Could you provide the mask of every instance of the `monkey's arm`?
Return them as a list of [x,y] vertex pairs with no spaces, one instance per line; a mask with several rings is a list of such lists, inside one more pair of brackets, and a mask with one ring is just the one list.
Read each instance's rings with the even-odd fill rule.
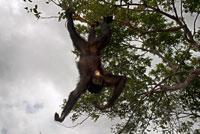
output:
[[89,80],[89,78],[81,78],[80,82],[77,85],[76,89],[70,93],[69,98],[66,105],[65,106],[62,112],[60,118],[58,114],[59,113],[55,113],[55,121],[57,121],[62,122],[68,114],[69,114],[73,107],[76,103],[82,94],[85,93],[87,86],[87,84]]
[[74,47],[81,52],[84,52],[86,49],[85,50],[87,43],[77,32],[74,26],[74,24],[71,11],[69,10],[71,9],[67,9],[65,12],[65,15],[68,21],[67,26],[69,33],[73,43]]

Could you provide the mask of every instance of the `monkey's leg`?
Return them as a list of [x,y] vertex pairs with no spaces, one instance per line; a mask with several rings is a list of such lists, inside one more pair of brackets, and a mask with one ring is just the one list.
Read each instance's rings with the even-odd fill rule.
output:
[[108,44],[109,46],[109,44],[111,37],[112,33],[111,32],[111,27],[110,29],[109,23],[113,22],[112,21],[112,17],[104,17],[104,20],[102,24],[101,25],[101,35],[99,37],[98,51],[101,52]]
[[105,85],[108,86],[114,86],[114,88],[112,96],[107,103],[108,104],[102,105],[98,105],[96,104],[95,106],[100,109],[103,110],[112,106],[117,99],[120,95],[122,91],[123,87],[124,88],[127,78],[123,76],[113,75],[108,75],[104,76]]
[[65,106],[62,112],[60,118],[58,114],[59,113],[55,113],[55,121],[57,121],[62,122],[68,114],[69,114],[73,107],[76,103],[82,94],[85,93],[85,92],[87,88],[87,84],[89,80],[89,78],[81,78],[80,82],[77,85],[76,89],[70,93],[69,98],[66,105]]
[[91,43],[92,43],[92,40],[93,42],[96,37],[96,32],[95,27],[96,27],[100,24],[98,23],[100,22],[96,21],[95,20],[94,25],[91,26],[88,37],[88,42]]
[[88,42],[90,42],[90,43],[95,39],[96,31],[94,26],[93,25],[90,29],[88,37]]

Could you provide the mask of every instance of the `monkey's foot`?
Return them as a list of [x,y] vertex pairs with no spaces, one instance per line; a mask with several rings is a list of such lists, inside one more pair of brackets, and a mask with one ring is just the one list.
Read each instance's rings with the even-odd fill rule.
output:
[[72,10],[74,9],[68,8],[69,9],[65,10],[65,16],[68,17],[72,17],[72,14],[76,13]]
[[103,105],[96,104],[98,103],[95,101],[94,102],[95,107],[101,110],[105,110],[105,109],[110,107],[110,105],[109,104]]
[[108,23],[108,24],[112,22],[113,20],[113,16],[107,16],[103,18],[104,20],[104,22]]

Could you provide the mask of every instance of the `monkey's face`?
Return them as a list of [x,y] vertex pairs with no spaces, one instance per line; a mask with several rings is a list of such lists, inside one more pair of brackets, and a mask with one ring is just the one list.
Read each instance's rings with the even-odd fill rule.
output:
[[101,75],[99,71],[97,70],[96,70],[92,80],[93,83],[97,85],[102,85],[103,84],[103,80]]

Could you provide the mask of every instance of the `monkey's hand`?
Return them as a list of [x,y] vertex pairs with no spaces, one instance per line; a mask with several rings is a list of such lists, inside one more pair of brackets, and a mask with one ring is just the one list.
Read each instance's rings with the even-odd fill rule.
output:
[[98,21],[94,21],[91,25],[91,27],[98,27],[100,23]]
[[58,113],[55,113],[54,117],[55,121],[61,122],[64,121],[60,118]]

